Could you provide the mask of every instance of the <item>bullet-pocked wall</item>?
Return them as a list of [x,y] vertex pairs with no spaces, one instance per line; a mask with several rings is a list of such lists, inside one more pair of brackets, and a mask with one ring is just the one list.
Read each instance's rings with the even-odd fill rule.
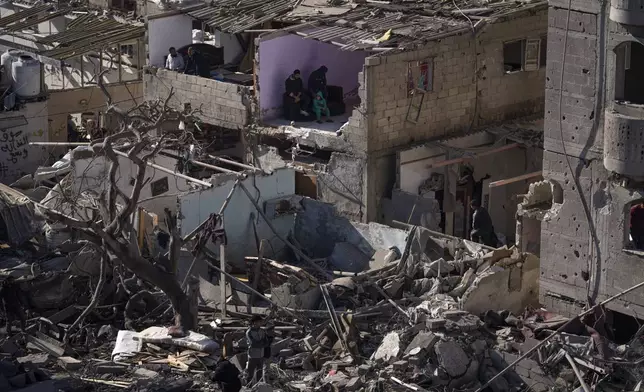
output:
[[[420,50],[384,55],[367,59],[366,77],[369,81],[368,133],[367,138],[369,157],[368,170],[369,188],[368,219],[379,219],[380,199],[388,194],[395,181],[395,152],[403,146],[462,134],[485,125],[543,113],[544,96],[546,44],[548,11],[545,4],[501,18],[483,28],[476,35],[470,30],[429,43]],[[427,68],[428,80],[422,104],[417,112],[409,106],[419,104],[418,97],[410,93],[410,83],[416,83],[413,76],[424,63]],[[531,57],[532,63],[526,62]]]
[[[563,190],[563,206],[551,220],[542,222],[541,245],[540,300],[549,309],[568,315],[579,314],[588,298],[597,303],[621,292],[644,280],[643,253],[635,247],[630,238],[630,206],[643,199],[641,151],[644,112],[637,96],[628,88],[639,83],[637,79],[625,84],[625,79],[642,77],[641,67],[635,67],[641,60],[637,45],[644,40],[644,26],[624,24],[642,21],[640,8],[624,9],[625,3],[617,1],[602,3],[598,0],[571,1],[551,0],[549,14],[549,43],[546,92],[544,177],[559,184]],[[644,309],[644,289],[632,292],[608,304],[609,308],[640,319]],[[628,45],[635,46],[628,57],[624,52]]]

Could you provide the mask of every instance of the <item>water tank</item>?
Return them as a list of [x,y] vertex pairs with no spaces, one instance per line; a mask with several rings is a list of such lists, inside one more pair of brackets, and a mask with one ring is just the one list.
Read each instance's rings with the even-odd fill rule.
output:
[[11,72],[11,65],[14,60],[21,54],[21,51],[14,49],[10,49],[2,54],[0,57],[0,64],[2,72],[2,77],[0,81],[0,85],[4,87],[8,87],[12,85]]
[[30,98],[38,96],[41,92],[41,66],[40,62],[32,57],[22,53],[18,58],[14,60],[11,64],[12,87],[15,93],[21,98]]

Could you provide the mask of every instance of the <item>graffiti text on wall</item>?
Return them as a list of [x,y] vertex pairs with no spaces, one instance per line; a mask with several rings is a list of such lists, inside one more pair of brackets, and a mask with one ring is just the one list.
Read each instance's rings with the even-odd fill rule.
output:
[[28,134],[20,130],[10,131],[12,130],[0,130],[0,151],[6,153],[5,158],[9,163],[15,164],[22,160],[26,160],[28,157]]

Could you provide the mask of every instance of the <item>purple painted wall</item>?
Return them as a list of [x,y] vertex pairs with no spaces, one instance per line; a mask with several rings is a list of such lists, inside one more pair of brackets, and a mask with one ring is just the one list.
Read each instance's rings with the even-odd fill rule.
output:
[[336,46],[290,34],[260,42],[259,47],[259,103],[263,119],[275,118],[281,115],[282,97],[284,90],[284,82],[295,68],[301,71],[305,88],[311,72],[323,65],[328,67],[327,80],[328,84],[342,86],[345,94],[359,88],[358,73],[362,71],[367,53],[358,51],[354,52],[341,50]]

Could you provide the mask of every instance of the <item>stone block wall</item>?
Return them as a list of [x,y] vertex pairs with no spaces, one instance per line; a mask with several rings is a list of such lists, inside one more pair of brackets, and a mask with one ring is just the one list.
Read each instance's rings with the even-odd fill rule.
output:
[[[629,242],[629,210],[631,203],[644,198],[644,190],[625,178],[619,179],[605,168],[602,159],[604,120],[604,111],[610,103],[610,82],[615,76],[613,53],[608,42],[631,35],[623,28],[608,19],[608,3],[603,10],[598,0],[580,2],[576,0],[572,2],[569,25],[566,30],[568,1],[555,0],[550,2],[549,41],[546,92],[546,109],[544,130],[545,148],[543,163],[544,178],[556,182],[563,190],[563,205],[552,219],[541,223],[541,239],[540,301],[549,309],[567,315],[578,315],[589,296],[596,304],[643,281],[642,257],[627,250]],[[635,291],[609,304],[608,308],[639,318],[644,310],[644,289]],[[566,55],[562,76],[563,44],[567,35]]]
[[[522,71],[506,75],[503,68],[503,46],[507,41],[545,38],[547,31],[547,8],[541,9],[522,13],[511,18],[505,18],[487,26],[474,38],[472,32],[468,30],[459,35],[447,37],[430,43],[420,50],[399,53],[367,59],[367,67],[373,80],[369,80],[370,98],[368,107],[370,119],[368,139],[368,152],[387,152],[411,143],[440,138],[468,131],[472,127],[543,112],[545,67],[535,71]],[[432,90],[425,95],[417,124],[407,121],[407,112],[412,100],[408,93],[408,70],[410,62],[433,61]],[[475,108],[478,104],[478,115],[475,116]]]
[[206,123],[231,129],[241,129],[249,123],[252,89],[248,87],[214,80],[191,75],[187,75],[162,69],[150,69],[151,72],[144,75],[144,92],[146,100],[167,99],[170,89],[174,89],[174,95],[168,104],[182,111],[185,103],[190,103],[192,109],[200,108],[202,113],[197,116]]
[[[360,99],[366,104],[368,166],[367,197],[367,220],[382,220],[381,197],[388,197],[395,181],[396,150],[417,143],[460,135],[483,125],[543,113],[544,103],[544,88],[546,68],[542,67],[534,71],[522,71],[510,74],[504,73],[503,60],[504,42],[526,39],[545,39],[547,32],[548,9],[543,7],[504,18],[483,28],[475,38],[469,28],[461,34],[430,42],[419,50],[366,58],[363,86],[367,86],[368,96]],[[408,94],[408,71],[410,62],[431,61],[433,65],[432,90],[425,94],[417,124],[406,120],[412,99]]]

